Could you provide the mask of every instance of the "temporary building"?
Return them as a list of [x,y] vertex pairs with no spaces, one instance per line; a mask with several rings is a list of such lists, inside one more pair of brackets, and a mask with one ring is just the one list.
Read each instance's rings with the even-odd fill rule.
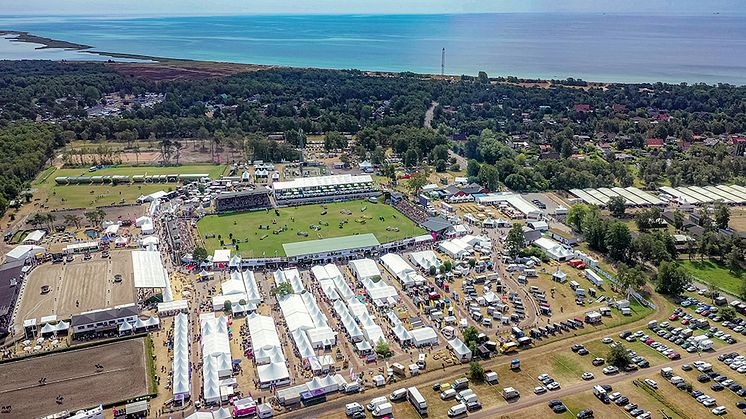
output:
[[268,316],[262,316],[257,314],[253,314],[246,318],[249,329],[249,333],[254,351],[254,356],[256,364],[264,364],[272,362],[284,362],[285,358],[282,352],[281,345],[273,318]]
[[112,224],[105,228],[104,235],[112,237],[113,237],[119,234],[118,233],[120,226],[120,225],[116,223]]
[[138,227],[140,227],[146,224],[153,224],[153,222],[152,218],[145,216],[141,216],[136,219],[135,224]]
[[[349,263],[350,268],[355,275],[358,280],[362,280],[364,278],[369,278],[380,277],[381,273],[375,261],[366,258],[366,259],[351,260]],[[389,255],[384,255],[381,259],[385,266],[386,262],[383,260]],[[399,258],[403,263],[403,259]]]
[[472,351],[466,346],[462,340],[457,337],[448,341],[448,345],[455,356],[460,362],[469,362],[472,358]]
[[19,261],[24,261],[29,258],[33,257],[38,254],[43,254],[47,252],[44,247],[33,245],[19,245],[14,248],[6,254],[6,262]]
[[566,261],[572,259],[574,256],[574,252],[570,249],[551,239],[546,237],[541,237],[532,243],[542,249],[547,256],[558,261]]
[[317,348],[321,348],[328,347],[332,346],[336,344],[336,332],[329,327],[325,327],[321,326],[323,327],[319,327],[307,330],[306,332],[309,341],[312,347]]
[[315,351],[307,335],[304,330],[295,330],[291,332],[291,336],[295,344],[299,357],[304,360],[308,359],[310,357],[315,356]]
[[167,285],[167,274],[161,259],[161,254],[157,251],[141,250],[143,251],[131,251],[134,277],[134,283],[136,288],[165,288]]
[[188,309],[188,300],[173,300],[175,301],[164,302],[158,303],[158,315],[160,316],[167,315],[180,312],[186,312]]
[[409,332],[412,338],[412,342],[415,346],[419,347],[424,346],[429,346],[436,345],[438,342],[437,333],[433,328],[429,327],[424,327],[422,328],[414,329]]
[[404,324],[399,323],[393,328],[393,332],[399,342],[402,343],[411,342],[412,338],[409,332],[403,325]]
[[259,291],[256,281],[255,276],[253,272],[248,270],[242,272],[242,276],[246,292],[246,296],[247,302],[254,304],[260,304],[263,299]]
[[334,302],[333,308],[343,325],[349,338],[353,342],[358,342],[362,340],[364,335],[344,302],[338,300]]
[[218,269],[223,269],[227,268],[231,258],[231,251],[228,249],[216,249],[213,255],[212,262],[213,268]]
[[23,240],[24,245],[25,244],[35,244],[39,243],[46,234],[46,231],[42,230],[34,230],[26,235],[26,236]]
[[389,253],[381,257],[381,261],[385,268],[398,279],[405,288],[424,283],[425,279],[421,275],[417,274],[413,267],[403,259],[400,255],[393,253]]
[[174,345],[172,370],[173,378],[173,391],[174,399],[186,399],[191,393],[190,369],[189,334],[188,315],[184,313],[179,313],[174,319],[173,345]]
[[265,388],[271,385],[281,385],[290,382],[288,369],[284,361],[281,363],[271,363],[257,366],[257,373],[260,382],[260,386]]
[[447,240],[442,242],[438,244],[438,249],[453,259],[460,259],[470,254],[472,247],[469,243],[461,238],[457,238],[455,239]]
[[425,250],[427,251],[414,252],[410,254],[410,257],[413,263],[414,263],[424,270],[428,270],[432,267],[438,268],[441,264],[441,261],[437,257],[435,253],[431,250]]
[[232,358],[230,348],[230,344],[227,327],[227,317],[216,317],[214,313],[206,313],[199,316],[200,320],[202,336],[201,339],[203,363],[203,397],[207,403],[213,403],[218,401],[221,397],[228,398],[232,392],[224,393],[221,384],[221,379],[232,376]]
[[295,268],[291,268],[293,269],[278,270],[274,272],[275,285],[279,286],[281,284],[286,282],[291,284],[292,288],[295,293],[300,293],[305,289],[301,279],[300,272]]

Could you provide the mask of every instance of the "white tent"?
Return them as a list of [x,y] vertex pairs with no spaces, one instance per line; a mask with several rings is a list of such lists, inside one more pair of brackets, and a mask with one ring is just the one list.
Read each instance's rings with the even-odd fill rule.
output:
[[146,216],[142,216],[137,218],[135,224],[137,227],[141,227],[145,224],[153,224],[153,222],[151,218]]
[[202,334],[201,342],[202,346],[203,368],[203,397],[209,403],[217,402],[221,394],[226,398],[230,395],[222,392],[220,382],[222,378],[230,377],[232,374],[232,362],[229,338],[227,328],[227,319],[224,317],[216,317],[214,313],[206,313],[199,316]]
[[280,363],[273,363],[257,366],[257,374],[259,378],[260,384],[267,386],[273,383],[289,382],[289,373],[285,362]]
[[425,346],[429,346],[437,344],[438,340],[437,335],[434,329],[430,327],[424,327],[422,328],[414,329],[409,332],[412,338],[413,344],[418,347]]
[[134,283],[136,288],[165,288],[167,285],[167,274],[161,259],[161,254],[157,251],[144,250],[144,251],[131,251],[134,277]]
[[462,340],[457,337],[447,342],[450,348],[458,360],[462,362],[469,362],[472,358],[472,351],[464,344]]
[[174,339],[173,364],[172,372],[173,374],[173,395],[187,395],[191,394],[190,370],[189,334],[188,315],[184,313],[179,313],[174,320],[174,331],[173,335]]
[[366,259],[351,260],[349,263],[350,268],[355,275],[358,280],[365,278],[371,278],[382,275],[375,262],[375,261],[366,258]]
[[133,327],[131,324],[125,321],[120,324],[118,330],[120,333],[132,331]]
[[23,243],[26,244],[34,244],[39,243],[46,234],[46,231],[42,230],[35,230],[30,233],[23,239]]
[[336,332],[329,327],[325,327],[321,326],[313,329],[305,330],[312,347],[317,348],[321,348],[334,345],[336,344]]
[[14,248],[6,254],[6,262],[19,261],[23,261],[39,253],[47,253],[44,247],[33,245],[19,245]]
[[412,338],[410,334],[403,325],[402,323],[398,323],[393,329],[393,331],[399,342],[402,343],[406,342],[411,341]]
[[253,272],[248,270],[242,272],[242,276],[246,293],[246,298],[248,303],[256,304],[260,304],[263,299],[260,293],[256,282],[255,277]]
[[297,268],[291,268],[293,269],[278,270],[274,272],[275,285],[279,286],[282,283],[286,282],[290,283],[295,293],[300,293],[305,289],[302,282],[301,278],[300,273]]
[[441,261],[438,259],[436,254],[431,250],[427,250],[423,251],[410,253],[410,257],[413,262],[421,268],[425,270],[429,270],[432,267],[438,268],[441,264]]

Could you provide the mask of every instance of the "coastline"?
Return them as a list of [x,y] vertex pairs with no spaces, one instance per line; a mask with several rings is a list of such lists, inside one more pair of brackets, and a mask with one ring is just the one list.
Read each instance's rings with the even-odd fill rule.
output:
[[50,49],[55,48],[71,50],[77,50],[81,51],[93,48],[92,46],[48,38],[35,35],[25,31],[5,30],[0,30],[0,36],[6,36],[11,35],[16,37],[10,40],[10,42],[20,42],[41,45],[35,49]]

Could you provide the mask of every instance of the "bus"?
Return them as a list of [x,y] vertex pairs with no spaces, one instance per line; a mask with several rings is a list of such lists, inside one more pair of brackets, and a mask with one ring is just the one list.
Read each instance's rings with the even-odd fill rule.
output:
[[409,387],[407,390],[407,398],[421,416],[427,416],[428,407],[427,402],[416,387]]

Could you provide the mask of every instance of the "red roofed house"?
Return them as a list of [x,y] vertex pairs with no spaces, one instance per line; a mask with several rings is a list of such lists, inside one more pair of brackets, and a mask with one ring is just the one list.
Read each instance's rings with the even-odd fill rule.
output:
[[746,137],[742,136],[732,136],[731,139],[732,144],[735,146],[735,151],[737,155],[744,155],[746,152]]
[[654,119],[659,120],[666,121],[672,118],[671,117],[668,113],[660,113],[656,115],[655,114]]
[[578,104],[574,105],[574,110],[577,112],[583,113],[590,112],[591,108],[589,104]]
[[645,146],[648,148],[662,148],[664,145],[664,140],[659,138],[647,138],[645,142]]

